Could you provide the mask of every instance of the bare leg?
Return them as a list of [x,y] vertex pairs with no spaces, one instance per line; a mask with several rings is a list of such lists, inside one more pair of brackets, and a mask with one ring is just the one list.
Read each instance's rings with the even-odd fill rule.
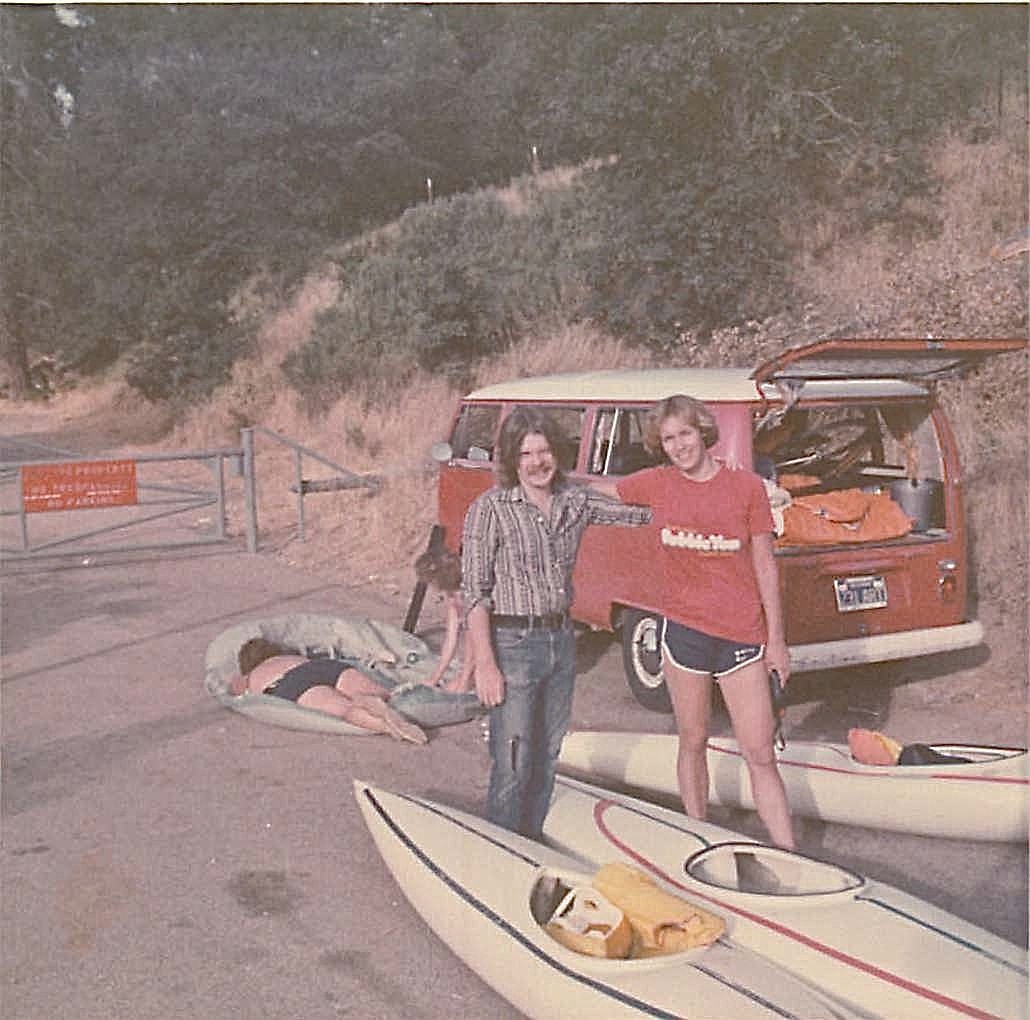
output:
[[710,675],[689,672],[675,666],[666,659],[662,664],[673,707],[679,739],[677,762],[677,778],[684,809],[689,816],[704,820],[707,814],[709,779],[707,767],[707,742],[709,729],[712,679]]
[[793,850],[795,843],[786,793],[778,768],[773,746],[774,722],[768,690],[768,680],[764,663],[758,661],[720,678],[720,686],[736,736],[749,771],[756,808],[773,842],[779,846]]
[[457,675],[442,686],[447,691],[453,693],[462,693],[474,690],[474,676],[475,654],[472,642],[472,631],[466,631],[464,643],[464,647],[460,650],[460,668]]
[[446,595],[446,626],[445,635],[440,652],[437,666],[432,676],[425,682],[431,686],[436,686],[440,684],[458,649],[461,629],[461,613],[460,596],[453,592]]
[[384,731],[396,739],[419,744],[426,744],[429,738],[420,727],[405,718],[388,705],[384,699],[377,695],[366,695],[362,694],[355,697],[356,709],[364,711],[387,727]]
[[379,696],[360,694],[354,699],[349,698],[335,688],[317,684],[304,692],[298,700],[298,704],[322,711],[370,731],[389,735],[397,739],[422,744],[428,742],[425,733],[416,725],[407,721],[387,705]]
[[336,690],[346,697],[353,698],[359,695],[366,695],[378,697],[386,701],[389,697],[389,690],[357,669],[349,668],[341,673],[336,682]]

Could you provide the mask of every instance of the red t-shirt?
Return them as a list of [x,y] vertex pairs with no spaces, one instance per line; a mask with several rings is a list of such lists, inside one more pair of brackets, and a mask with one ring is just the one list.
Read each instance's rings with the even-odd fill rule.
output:
[[750,471],[722,468],[707,482],[694,482],[670,465],[641,470],[620,480],[616,485],[622,501],[652,506],[653,528],[658,540],[658,563],[663,607],[668,618],[705,633],[741,643],[762,644],[767,640],[766,625],[752,560],[751,540],[754,535],[775,531],[767,495],[761,479]]

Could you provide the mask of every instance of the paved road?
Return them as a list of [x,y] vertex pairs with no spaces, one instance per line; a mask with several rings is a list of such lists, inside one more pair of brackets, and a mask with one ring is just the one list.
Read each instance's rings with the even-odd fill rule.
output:
[[[300,610],[401,621],[404,600],[385,601],[372,588],[332,584],[236,549],[175,554],[8,564],[3,579],[3,693],[4,727],[2,959],[2,1015],[20,1020],[166,1020],[172,1018],[263,1020],[406,1017],[410,1020],[505,1018],[517,1015],[443,946],[400,897],[360,820],[350,783],[357,776],[478,811],[485,794],[486,755],[478,723],[437,730],[427,748],[398,745],[383,737],[344,737],[280,730],[224,710],[203,690],[202,667],[206,647],[222,630],[245,620]],[[944,843],[803,823],[802,847],[908,889],[1017,941],[1026,942],[1026,847]],[[618,651],[605,636],[584,635],[574,721],[580,727],[669,730],[669,719],[637,708],[621,680]],[[847,698],[838,692],[791,708],[787,728],[797,737],[846,724]],[[889,692],[875,706],[899,738],[914,739],[922,720],[891,710]],[[972,739],[998,737],[998,722],[984,718],[966,735]],[[725,812],[712,818],[755,832],[754,816]],[[936,715],[934,737],[964,723]]]

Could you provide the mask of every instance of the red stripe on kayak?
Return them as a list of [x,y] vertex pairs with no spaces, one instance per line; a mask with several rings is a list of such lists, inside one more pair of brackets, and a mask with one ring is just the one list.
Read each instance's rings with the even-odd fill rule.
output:
[[[896,773],[882,772],[868,772],[779,757],[777,760],[779,765],[787,766],[845,775],[850,777],[883,779],[888,778],[927,778],[967,782],[1014,784],[1019,785],[1028,785],[1030,779],[1026,778],[993,776],[969,776],[921,771],[918,775],[899,777]],[[739,749],[729,748],[709,743],[707,749],[737,757],[744,757]]]
[[838,961],[935,1003],[940,1004],[977,1020],[1002,1020],[998,1016],[934,991],[820,942],[796,930],[683,884],[618,838],[605,824],[604,815],[609,808],[618,806],[614,801],[598,800],[593,811],[595,823],[600,833],[622,852],[653,874],[691,896],[696,896],[789,938]]
[[949,774],[933,773],[932,778],[944,780],[972,782],[993,783],[1009,783],[1019,785],[1027,785],[1030,780],[1025,778],[981,776],[983,777],[966,777]]

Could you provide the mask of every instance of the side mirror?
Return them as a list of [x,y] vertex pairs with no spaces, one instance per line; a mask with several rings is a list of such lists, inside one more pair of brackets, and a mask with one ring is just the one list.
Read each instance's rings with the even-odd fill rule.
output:
[[451,445],[445,441],[438,441],[431,446],[430,451],[430,457],[435,461],[442,464],[450,461],[453,455],[453,451]]

